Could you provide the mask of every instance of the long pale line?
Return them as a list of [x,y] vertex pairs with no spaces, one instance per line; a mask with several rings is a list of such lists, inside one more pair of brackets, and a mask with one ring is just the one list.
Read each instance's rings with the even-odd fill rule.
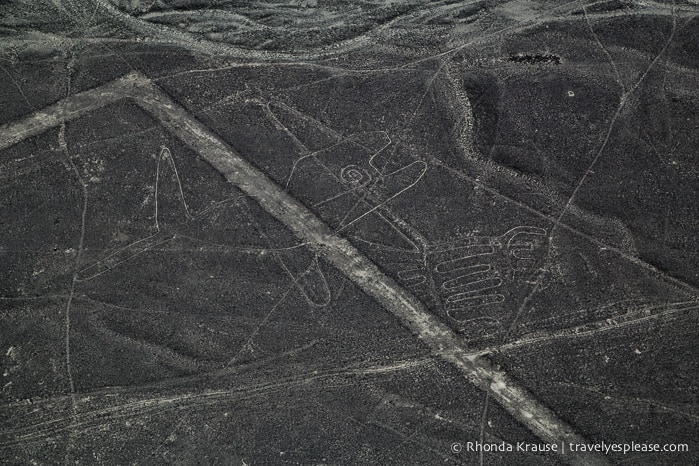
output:
[[31,114],[23,119],[0,126],[0,150],[8,148],[31,136],[35,136],[60,125],[62,121],[69,121],[115,102],[129,97],[127,88],[136,85],[136,80],[130,75],[121,78],[96,88],[85,91],[71,96]]
[[[161,409],[173,408],[188,404],[193,405],[209,400],[214,401],[241,401],[281,390],[287,390],[296,387],[303,387],[313,383],[332,382],[333,379],[345,379],[354,376],[376,376],[412,370],[433,365],[434,359],[430,357],[398,361],[385,365],[369,365],[332,369],[327,371],[302,373],[292,377],[276,378],[272,380],[237,386],[229,389],[207,390],[185,393],[175,393],[155,397],[139,399],[123,403],[83,411],[79,415],[78,427],[83,431],[120,419],[151,415]],[[70,428],[70,417],[51,419],[24,426],[19,429],[0,431],[0,448],[5,448],[31,441],[45,441]],[[90,393],[89,397],[103,400],[120,393],[109,388]]]
[[[587,443],[575,431],[504,372],[495,368],[485,359],[471,354],[463,345],[463,340],[450,328],[429,311],[424,304],[402,288],[345,239],[334,234],[330,227],[241,156],[203,124],[197,120],[140,73],[132,73],[106,86],[77,94],[26,119],[0,128],[0,149],[55,126],[57,120],[75,118],[121,98],[131,98],[224,175],[229,181],[254,199],[269,213],[284,224],[311,248],[335,266],[364,291],[395,316],[437,355],[456,366],[470,382],[484,390],[490,390],[491,395],[514,417],[546,443]],[[571,465],[595,465],[608,464],[602,455],[567,451],[563,458]],[[60,116],[53,115],[50,111],[61,112]],[[18,130],[20,134],[13,134],[13,129]]]
[[588,323],[546,332],[532,333],[521,338],[498,346],[486,348],[472,353],[474,355],[484,355],[496,353],[504,353],[517,348],[553,343],[558,340],[570,340],[578,338],[585,338],[605,332],[610,332],[655,320],[664,319],[662,323],[680,319],[686,315],[696,315],[699,307],[696,303],[688,306],[679,306],[669,305],[670,308],[657,313],[648,313],[649,311],[639,311],[624,315],[616,316]]
[[[345,239],[338,236],[319,218],[234,151],[208,128],[193,118],[182,108],[147,80],[143,77],[144,85],[134,89],[136,101],[222,173],[227,179],[253,198],[268,212],[283,223],[296,235],[341,271],[365,292],[373,297],[423,340],[438,355],[451,362],[464,372],[471,382],[484,389],[490,388],[500,403],[514,416],[545,441],[578,443],[582,440],[550,410],[541,404],[530,394],[518,386],[503,372],[496,370],[485,360],[469,356],[460,339],[452,330],[438,319],[419,301],[403,289]],[[604,460],[585,455],[571,456],[567,458],[574,464],[601,464]]]

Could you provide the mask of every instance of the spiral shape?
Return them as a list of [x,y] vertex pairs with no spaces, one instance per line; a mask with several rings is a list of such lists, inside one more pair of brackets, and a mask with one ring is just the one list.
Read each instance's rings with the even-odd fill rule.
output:
[[356,165],[349,165],[341,169],[340,176],[341,181],[353,188],[357,188],[367,186],[371,182],[372,178],[370,174],[364,169]]

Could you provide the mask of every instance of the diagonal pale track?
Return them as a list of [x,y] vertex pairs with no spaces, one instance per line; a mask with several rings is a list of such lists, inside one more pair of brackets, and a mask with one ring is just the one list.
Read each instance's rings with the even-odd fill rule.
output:
[[[469,352],[458,335],[442,322],[422,303],[385,274],[348,241],[334,233],[323,221],[246,160],[207,127],[196,119],[143,75],[135,72],[102,86],[73,95],[15,122],[0,126],[0,150],[5,149],[27,138],[120,100],[128,99],[147,111],[165,127],[211,164],[233,184],[256,200],[264,209],[284,224],[311,248],[335,266],[359,287],[395,316],[432,350],[434,354],[456,366],[470,382],[491,394],[508,412],[544,442],[553,443],[587,443],[581,436],[504,372],[495,368],[486,360]],[[562,459],[572,465],[595,465],[608,464],[603,456],[589,453],[571,452],[567,447]]]

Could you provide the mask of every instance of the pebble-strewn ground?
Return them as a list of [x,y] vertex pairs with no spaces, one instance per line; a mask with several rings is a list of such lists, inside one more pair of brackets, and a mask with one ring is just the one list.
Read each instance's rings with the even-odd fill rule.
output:
[[[196,465],[357,464],[695,464],[699,456],[698,429],[699,219],[699,5],[694,1],[418,1],[10,0],[0,6],[0,464]],[[561,443],[687,445],[688,451],[560,452]],[[506,442],[516,451],[471,451],[473,446]],[[555,443],[559,451],[535,451]]]

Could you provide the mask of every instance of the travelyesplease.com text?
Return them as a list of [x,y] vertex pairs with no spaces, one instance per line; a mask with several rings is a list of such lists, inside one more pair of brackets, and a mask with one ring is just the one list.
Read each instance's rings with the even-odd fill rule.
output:
[[558,452],[562,453],[571,452],[594,452],[607,454],[614,453],[660,452],[689,452],[689,444],[674,444],[640,443],[635,442],[627,443],[608,443],[604,442],[594,443],[530,443],[524,442],[510,443],[506,442],[494,443],[483,443],[475,441],[471,441],[463,443],[454,442],[451,447],[452,453],[469,452]]

